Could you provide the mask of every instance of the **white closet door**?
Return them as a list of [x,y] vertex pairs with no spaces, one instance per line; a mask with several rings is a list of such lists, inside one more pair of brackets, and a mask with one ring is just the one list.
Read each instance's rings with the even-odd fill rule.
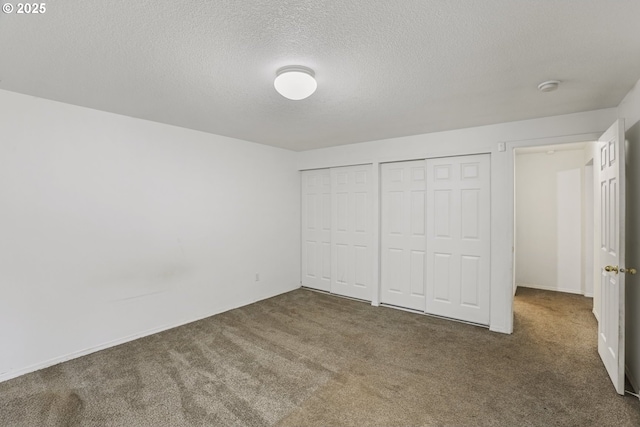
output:
[[427,160],[427,249],[426,312],[434,314],[485,325],[489,325],[490,280],[490,155],[474,155]]
[[425,311],[425,284],[424,280],[425,262],[425,193],[426,187],[425,160],[405,162],[389,163],[381,165],[381,302],[407,308]]
[[302,285],[308,287],[329,292],[331,284],[331,182],[329,169],[304,171],[301,173],[302,181]]
[[372,222],[373,209],[372,198],[371,165],[331,168],[332,208],[332,231],[331,236],[332,248],[331,293],[372,301]]

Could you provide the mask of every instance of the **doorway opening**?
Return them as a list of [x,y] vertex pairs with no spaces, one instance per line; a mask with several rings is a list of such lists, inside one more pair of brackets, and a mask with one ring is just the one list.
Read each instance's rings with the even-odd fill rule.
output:
[[[514,296],[518,288],[531,288],[582,295],[597,301],[594,276],[594,190],[593,165],[595,142],[581,142],[542,146],[518,148],[514,150],[515,190]],[[594,316],[598,316],[597,304],[593,304]]]
[[[517,289],[539,287],[552,298],[556,295],[593,295],[592,310],[597,326],[597,352],[617,393],[621,395],[625,394],[625,344],[626,340],[625,309],[625,277],[635,275],[635,269],[626,266],[625,251],[627,241],[625,224],[628,212],[624,203],[627,199],[625,165],[628,159],[625,153],[625,133],[624,120],[618,119],[597,138],[597,142],[567,145],[533,147],[534,141],[515,145],[512,152],[513,188],[513,281],[514,301],[518,300]],[[552,169],[553,163],[544,162],[530,168],[530,174],[523,173],[523,165],[531,154],[554,156],[570,149],[582,154],[582,161],[560,169]],[[545,191],[539,191],[545,180],[544,172],[555,172],[555,187],[547,187],[546,195],[556,196],[532,202],[533,194],[545,194]],[[555,245],[545,242],[529,247],[530,240],[539,237],[538,232],[554,238]],[[553,218],[543,227],[527,226],[526,215],[535,220]],[[541,284],[539,277],[551,278],[552,286]],[[555,201],[555,216],[545,216]],[[593,231],[593,240],[589,243],[589,228]],[[541,273],[545,274],[527,277],[525,273]],[[593,206],[586,202],[593,195]],[[592,183],[586,182],[590,174],[593,178]],[[525,190],[527,183],[535,190]],[[582,192],[591,188],[591,195]],[[591,214],[592,224],[586,224]],[[553,255],[548,258],[545,249]],[[539,264],[541,258],[547,262]],[[584,184],[581,189],[576,183]]]

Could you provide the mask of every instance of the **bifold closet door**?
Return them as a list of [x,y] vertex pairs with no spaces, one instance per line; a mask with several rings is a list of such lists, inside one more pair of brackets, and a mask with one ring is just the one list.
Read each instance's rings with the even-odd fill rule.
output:
[[371,301],[373,288],[372,283],[373,254],[372,245],[373,204],[372,197],[371,165],[331,168],[332,219],[331,248],[332,265],[331,274],[331,292],[340,295]]
[[303,286],[329,292],[331,285],[331,179],[329,169],[301,171],[302,203],[302,229],[301,250],[302,276],[301,281]]
[[425,307],[425,283],[424,279],[426,238],[425,233],[426,222],[425,217],[425,197],[426,187],[425,160],[381,164],[381,302],[401,307],[424,311]]
[[489,325],[490,281],[490,155],[474,155],[427,160],[427,250],[426,311],[429,313],[485,325]]

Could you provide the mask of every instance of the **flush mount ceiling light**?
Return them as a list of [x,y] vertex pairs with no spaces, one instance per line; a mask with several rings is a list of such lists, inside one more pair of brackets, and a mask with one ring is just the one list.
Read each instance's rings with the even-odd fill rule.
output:
[[560,81],[556,80],[551,80],[540,83],[538,86],[538,90],[542,92],[548,92],[555,91],[558,87],[560,83]]
[[281,68],[277,71],[274,86],[277,92],[286,98],[293,100],[301,100],[306,98],[313,94],[317,87],[317,83],[314,77],[315,75],[312,69],[302,66],[287,66]]

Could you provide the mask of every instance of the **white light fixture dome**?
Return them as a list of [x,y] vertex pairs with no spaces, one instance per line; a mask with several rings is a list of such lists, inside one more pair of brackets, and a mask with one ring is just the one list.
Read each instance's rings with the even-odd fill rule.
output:
[[303,66],[287,66],[281,68],[277,71],[274,86],[277,92],[286,98],[293,100],[301,100],[306,98],[313,94],[317,88],[317,84],[313,70]]

